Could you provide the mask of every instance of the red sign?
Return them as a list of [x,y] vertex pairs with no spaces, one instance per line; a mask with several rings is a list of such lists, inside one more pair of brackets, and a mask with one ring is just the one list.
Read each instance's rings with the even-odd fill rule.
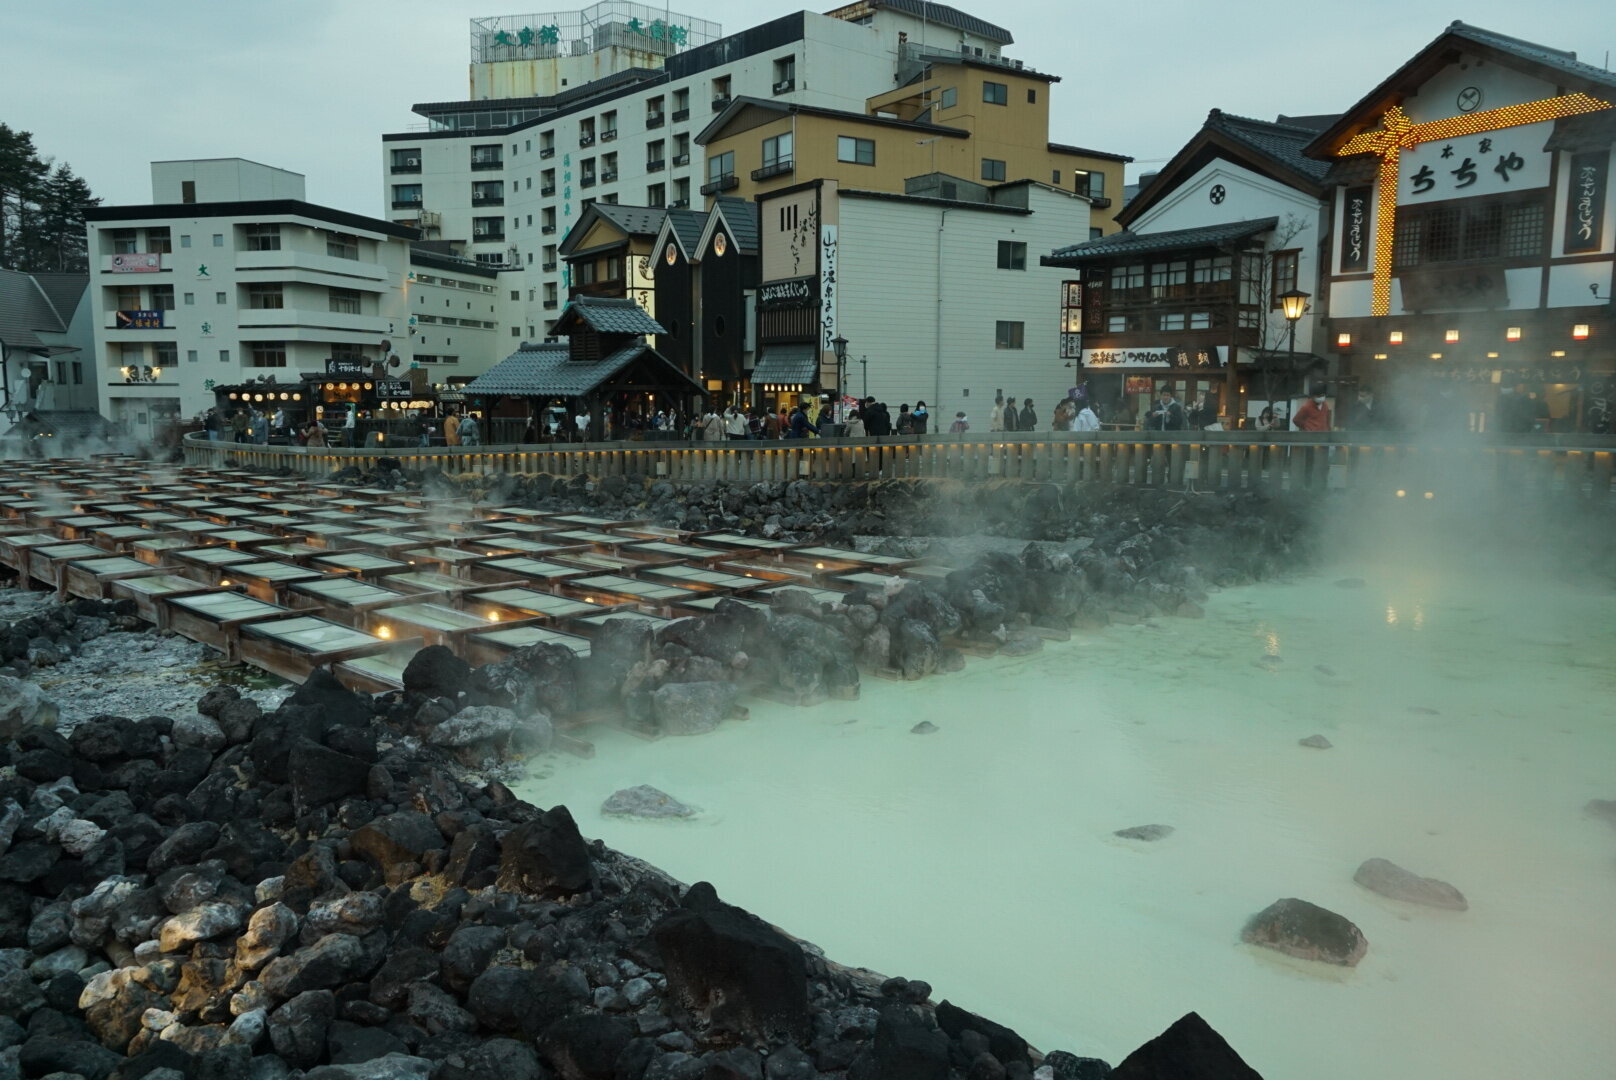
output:
[[110,256],[109,272],[118,273],[153,273],[161,270],[161,258],[159,253],[124,253]]

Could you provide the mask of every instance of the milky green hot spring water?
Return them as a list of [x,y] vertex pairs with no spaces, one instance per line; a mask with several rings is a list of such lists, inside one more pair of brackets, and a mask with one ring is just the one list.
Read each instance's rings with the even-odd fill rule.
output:
[[[930,981],[942,996],[1014,1027],[1041,1049],[1064,1048],[1117,1061],[1187,1011],[1197,1010],[1270,1080],[1360,1080],[1364,1077],[1608,1077],[1616,1056],[1616,829],[1582,814],[1590,798],[1616,799],[1616,599],[1605,585],[1511,587],[1509,577],[1383,571],[1347,564],[1319,576],[1215,593],[1203,618],[1108,628],[1019,659],[972,660],[964,671],[905,685],[866,677],[861,700],[802,709],[753,702],[751,718],[705,736],[652,742],[595,728],[596,758],[543,757],[522,794],[542,805],[568,804],[583,830],[687,880],[712,880],[722,896],[821,946],[837,961]],[[1355,920],[1370,941],[1367,957],[1352,971],[1289,959],[1238,942],[1247,916],[1288,895],[1310,900]],[[1457,913],[1386,900],[1352,882],[1357,865],[1377,856],[1459,887],[1471,908]],[[615,789],[649,783],[703,810],[693,821],[604,819],[598,808]],[[1154,844],[1116,838],[1113,830],[1158,822],[1176,830]],[[1313,733],[1330,739],[1328,751],[1297,746]],[[940,730],[910,734],[921,719]]]

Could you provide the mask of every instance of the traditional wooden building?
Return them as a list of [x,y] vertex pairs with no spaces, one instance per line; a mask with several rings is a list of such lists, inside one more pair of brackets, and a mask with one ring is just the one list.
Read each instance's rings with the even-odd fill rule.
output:
[[563,276],[569,299],[580,296],[628,298],[640,305],[652,318],[656,318],[655,284],[652,278],[652,252],[666,212],[665,208],[598,203],[589,204],[558,246],[559,258],[568,266]]
[[1616,135],[1616,73],[1576,60],[1575,54],[1455,22],[1313,140],[1305,152],[1330,167],[1325,279],[1318,300],[1328,318],[1329,341],[1344,369],[1380,386],[1411,425],[1476,431],[1545,426],[1554,431],[1611,430],[1616,367],[1611,308],[1616,205],[1607,195]]
[[718,197],[708,211],[669,209],[655,243],[654,273],[659,319],[668,329],[657,341],[660,350],[722,403],[747,401],[755,354],[751,331],[754,300],[759,278],[758,207],[742,198]]

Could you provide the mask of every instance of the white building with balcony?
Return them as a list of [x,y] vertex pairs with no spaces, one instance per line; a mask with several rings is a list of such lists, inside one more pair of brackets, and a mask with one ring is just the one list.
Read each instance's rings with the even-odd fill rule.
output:
[[653,207],[702,207],[706,164],[694,137],[736,97],[748,96],[863,113],[868,98],[891,90],[924,70],[924,55],[947,53],[1015,67],[1000,51],[1013,40],[1008,31],[946,5],[915,0],[867,0],[824,14],[800,11],[725,37],[715,24],[620,0],[606,0],[580,12],[472,21],[471,100],[417,104],[425,129],[384,134],[381,165],[388,216],[396,223],[420,227],[425,238],[468,242],[467,251],[479,262],[521,271],[515,325],[529,341],[547,337],[570,286],[557,246],[588,205],[594,201]]
[[[163,417],[194,416],[214,404],[213,387],[271,375],[278,381],[295,381],[302,372],[324,372],[327,359],[413,362],[409,284],[413,228],[303,202],[303,176],[237,158],[152,164],[153,205],[95,207],[86,212],[91,271],[89,299],[95,343],[86,363],[99,385],[101,412],[139,438]],[[462,317],[492,324],[500,317],[481,304]],[[474,332],[494,341],[497,332],[479,325]]]

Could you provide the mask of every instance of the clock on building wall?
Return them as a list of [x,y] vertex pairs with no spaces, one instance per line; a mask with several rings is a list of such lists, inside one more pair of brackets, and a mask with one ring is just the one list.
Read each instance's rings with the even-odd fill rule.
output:
[[713,246],[714,253],[719,256],[723,256],[727,251],[727,236],[720,232],[715,234]]
[[1209,191],[1209,201],[1215,205],[1221,204],[1225,201],[1227,194],[1225,187],[1221,184],[1214,184]]
[[677,258],[677,253],[675,245],[670,242],[666,247],[664,253],[664,260],[670,266],[674,264]]

